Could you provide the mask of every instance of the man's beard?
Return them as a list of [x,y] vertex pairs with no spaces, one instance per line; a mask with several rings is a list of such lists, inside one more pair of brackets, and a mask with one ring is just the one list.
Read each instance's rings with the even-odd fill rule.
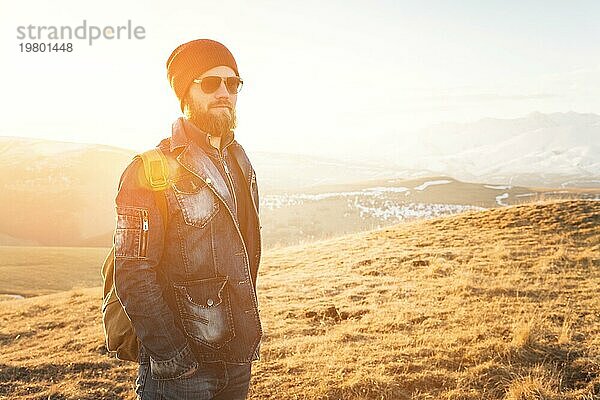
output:
[[210,111],[210,107],[206,110],[201,109],[192,99],[188,98],[188,104],[185,110],[186,117],[200,129],[215,136],[222,136],[231,130],[236,128],[237,124],[237,118],[234,106],[230,108],[230,113],[225,112],[211,113]]

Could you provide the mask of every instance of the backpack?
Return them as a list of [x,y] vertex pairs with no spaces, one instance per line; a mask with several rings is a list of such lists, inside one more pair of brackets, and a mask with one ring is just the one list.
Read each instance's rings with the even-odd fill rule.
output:
[[[101,271],[103,282],[102,318],[105,342],[105,347],[110,355],[115,355],[117,359],[131,361],[138,361],[139,351],[138,339],[132,324],[123,307],[115,291],[114,280],[115,251],[114,242],[112,247],[105,259]],[[142,159],[144,167],[144,174],[152,189],[166,228],[168,214],[166,200],[163,192],[168,186],[169,169],[167,160],[161,149],[158,147],[135,156],[134,160],[138,157]]]

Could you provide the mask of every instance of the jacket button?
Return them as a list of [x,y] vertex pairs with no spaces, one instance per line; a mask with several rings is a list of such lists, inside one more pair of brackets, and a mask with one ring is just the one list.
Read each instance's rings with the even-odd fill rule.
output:
[[212,306],[214,303],[213,299],[209,298],[207,301],[207,305],[210,306]]
[[205,180],[207,184],[211,184],[211,182],[212,182],[210,178],[206,178],[206,180]]

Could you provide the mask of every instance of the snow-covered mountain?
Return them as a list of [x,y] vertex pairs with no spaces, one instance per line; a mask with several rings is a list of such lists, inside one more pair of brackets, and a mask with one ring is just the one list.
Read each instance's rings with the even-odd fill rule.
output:
[[[419,156],[416,161],[411,161],[410,167],[414,169],[427,169],[432,172],[449,175],[462,180],[494,183],[501,184],[505,183],[522,185],[545,186],[563,186],[600,187],[600,115],[570,112],[546,114],[535,112],[521,118],[511,119],[501,119],[487,118],[471,123],[451,123],[435,125],[420,132],[420,141],[411,151]],[[401,160],[396,160],[399,167],[407,167]]]
[[293,154],[266,152],[248,153],[256,171],[261,191],[272,193],[279,192],[295,191],[314,186],[319,186],[331,184],[346,184],[355,183],[360,181],[418,175],[419,171],[404,171],[393,167],[390,163],[358,162],[348,162],[333,158]]

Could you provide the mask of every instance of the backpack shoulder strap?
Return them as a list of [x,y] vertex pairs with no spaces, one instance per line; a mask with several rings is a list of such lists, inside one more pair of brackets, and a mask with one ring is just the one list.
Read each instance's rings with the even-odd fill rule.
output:
[[154,193],[156,202],[161,212],[161,214],[165,228],[168,220],[168,213],[166,199],[163,192],[168,187],[169,169],[168,161],[161,148],[157,146],[156,148],[146,151],[137,155],[143,162],[145,176],[150,186]]
[[158,147],[139,154],[138,156],[143,160],[144,170],[147,179],[153,191],[160,191],[166,189],[168,185],[169,171],[168,161],[162,150]]

